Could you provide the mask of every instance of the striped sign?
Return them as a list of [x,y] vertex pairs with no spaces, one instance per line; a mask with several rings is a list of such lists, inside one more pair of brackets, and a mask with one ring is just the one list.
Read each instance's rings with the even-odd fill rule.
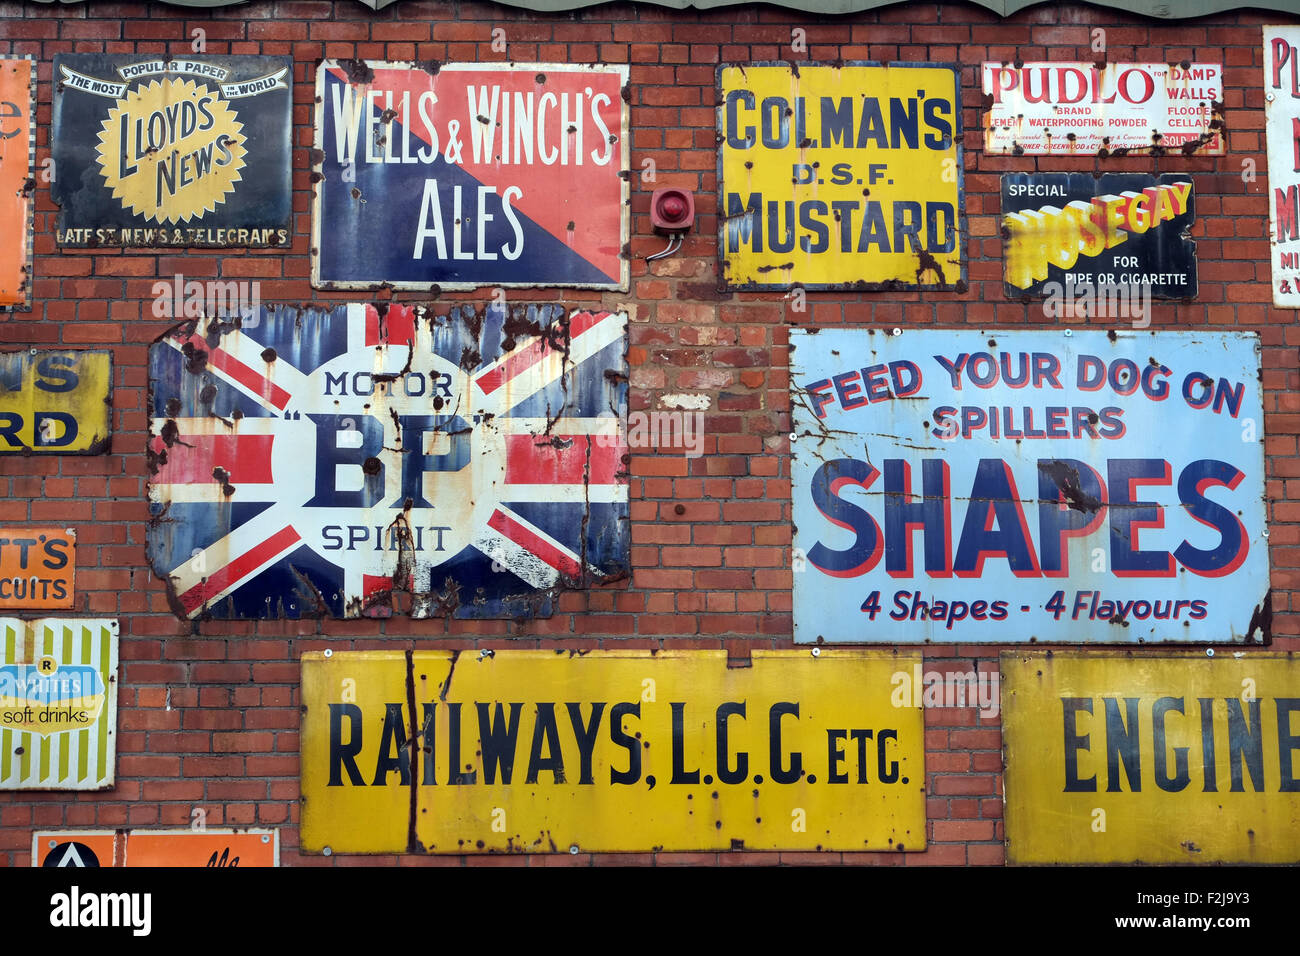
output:
[[0,790],[36,789],[49,790],[102,790],[114,786],[117,693],[118,621],[105,619],[44,619],[29,621],[0,617]]

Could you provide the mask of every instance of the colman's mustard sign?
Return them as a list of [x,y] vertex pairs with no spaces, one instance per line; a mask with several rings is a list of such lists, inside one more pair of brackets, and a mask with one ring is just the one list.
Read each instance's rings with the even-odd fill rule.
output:
[[619,851],[765,849],[900,851],[925,848],[923,714],[893,691],[920,666],[920,655],[874,651],[755,651],[749,666],[731,667],[723,651],[567,653],[540,651],[307,653],[303,659],[302,792],[301,844],[304,850],[363,853],[551,853]]
[[956,67],[931,64],[864,64],[823,65],[782,63],[719,67],[719,244],[723,284],[730,289],[791,288],[901,288],[964,289],[961,118]]
[[1300,863],[1300,661],[1293,655],[1179,653],[1157,657],[1059,652],[1004,652],[1001,657],[1008,860],[1013,863]]
[[209,57],[153,58],[82,54],[56,56],[53,149],[56,167],[51,192],[62,207],[55,238],[63,246],[277,246],[289,242],[291,97],[292,59],[283,57]]

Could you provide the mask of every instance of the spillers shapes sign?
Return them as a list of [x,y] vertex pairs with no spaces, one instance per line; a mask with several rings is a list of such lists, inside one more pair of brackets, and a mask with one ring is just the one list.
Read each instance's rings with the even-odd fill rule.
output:
[[124,246],[250,247],[289,244],[291,201],[290,151],[292,59],[263,56],[156,58],[122,55],[79,54],[55,56],[55,76],[52,196],[62,206],[55,235],[60,245],[73,247]]
[[422,307],[350,304],[331,311],[264,306],[238,328],[219,322],[181,324],[160,338],[150,350],[150,556],[153,568],[168,584],[174,612],[188,618],[389,616],[395,592],[409,592],[413,617],[483,618],[548,616],[557,590],[622,579],[628,573],[625,313],[571,310],[557,304],[476,310],[462,305],[436,316]]

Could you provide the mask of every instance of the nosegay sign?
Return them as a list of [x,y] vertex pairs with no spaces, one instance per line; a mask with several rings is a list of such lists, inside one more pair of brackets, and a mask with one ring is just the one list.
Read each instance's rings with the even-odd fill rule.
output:
[[1259,341],[1250,333],[1022,332],[913,331],[893,336],[868,330],[814,330],[792,332],[792,403],[794,408],[795,640],[910,642],[1260,642],[1268,639],[1268,561],[1265,526]]

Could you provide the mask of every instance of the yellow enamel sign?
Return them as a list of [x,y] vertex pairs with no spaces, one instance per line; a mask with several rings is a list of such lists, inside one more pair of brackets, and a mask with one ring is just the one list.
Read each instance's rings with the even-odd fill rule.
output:
[[111,354],[106,351],[51,351],[32,349],[0,354],[0,454],[103,454],[109,450],[111,423]]
[[790,288],[887,288],[964,289],[960,88],[955,67],[913,63],[820,65],[783,63],[720,67],[718,121],[720,160],[719,248],[724,285],[732,289]]
[[920,654],[838,651],[754,651],[751,667],[729,667],[724,651],[615,651],[580,654],[553,651],[409,652],[310,653],[303,656],[302,848],[312,851],[383,853],[583,852],[722,849],[921,850],[925,841],[923,717],[920,706],[895,707],[890,701],[896,675],[920,666]]
[[1300,662],[1293,656],[1223,653],[1214,657],[1185,653],[1142,658],[1124,654],[1002,653],[1007,857],[1011,863],[1300,863]]

